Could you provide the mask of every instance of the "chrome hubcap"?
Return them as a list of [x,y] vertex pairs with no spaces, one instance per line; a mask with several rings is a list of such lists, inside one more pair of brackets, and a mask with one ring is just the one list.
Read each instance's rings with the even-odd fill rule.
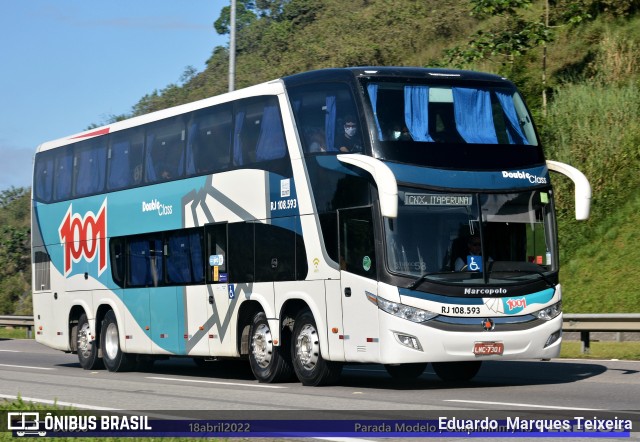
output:
[[251,349],[255,362],[262,368],[266,368],[270,364],[273,352],[273,342],[269,327],[265,324],[261,324],[255,329],[251,343]]
[[77,345],[78,353],[79,351],[84,359],[88,359],[91,355],[91,341],[90,328],[88,323],[84,323],[79,331],[78,329]]
[[318,362],[320,351],[319,342],[316,329],[310,324],[305,324],[296,339],[296,356],[302,367],[310,371],[314,369]]
[[110,323],[107,328],[105,336],[105,348],[103,349],[106,353],[109,359],[113,360],[117,355],[119,348],[119,342],[118,329],[116,323]]

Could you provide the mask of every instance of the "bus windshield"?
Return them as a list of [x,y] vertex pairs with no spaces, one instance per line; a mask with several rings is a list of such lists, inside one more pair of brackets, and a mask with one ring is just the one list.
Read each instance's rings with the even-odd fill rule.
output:
[[[375,156],[384,159],[438,167],[448,167],[461,165],[465,168],[473,166],[483,169],[490,165],[489,158],[498,158],[515,167],[542,161],[542,155],[531,118],[522,98],[515,88],[508,83],[461,83],[438,84],[394,81],[370,81],[364,85],[373,116],[372,129]],[[459,164],[465,159],[455,158],[464,152],[465,157],[472,153],[473,158],[469,164]],[[443,143],[448,145],[446,149],[441,148]],[[437,155],[444,151],[445,155]]]
[[401,188],[398,215],[396,219],[385,218],[386,254],[387,265],[390,272],[414,278],[422,278],[435,282],[467,284],[491,284],[520,283],[542,278],[556,270],[556,245],[551,192],[538,190],[504,194],[440,193],[419,189]]

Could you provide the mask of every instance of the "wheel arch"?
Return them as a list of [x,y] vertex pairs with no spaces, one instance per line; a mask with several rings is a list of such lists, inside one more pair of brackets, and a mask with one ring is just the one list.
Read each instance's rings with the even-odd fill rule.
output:
[[[115,316],[118,324],[123,324],[116,308],[108,303],[100,304],[96,312],[95,323],[95,339],[99,346],[102,326],[102,323],[106,314],[110,311],[113,311]],[[123,334],[118,338],[122,341],[124,340],[124,336]],[[123,346],[123,342],[120,342],[121,347]]]
[[283,304],[280,311],[281,326],[286,325],[290,327],[282,327],[292,332],[293,326],[296,316],[303,310],[309,310],[315,320],[318,333],[320,337],[320,348],[324,357],[328,360],[330,354],[329,349],[329,344],[328,327],[326,319],[326,315],[318,305],[311,299],[305,299],[308,295],[304,297],[287,299]]
[[72,306],[69,312],[68,321],[68,325],[69,347],[72,353],[77,353],[77,341],[78,325],[80,317],[84,314],[89,317],[85,306],[76,304],[77,305]]
[[252,319],[257,312],[265,312],[264,308],[260,302],[256,300],[249,300],[242,303],[238,309],[237,320],[237,339],[236,346],[239,355],[248,355],[249,351],[249,331]]

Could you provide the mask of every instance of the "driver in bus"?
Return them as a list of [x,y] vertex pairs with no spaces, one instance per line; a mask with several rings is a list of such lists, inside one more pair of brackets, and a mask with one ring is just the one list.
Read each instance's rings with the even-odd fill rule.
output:
[[469,267],[468,262],[469,257],[472,266],[475,262],[476,266],[480,265],[482,264],[478,262],[482,259],[481,256],[481,241],[479,235],[473,235],[468,238],[467,245],[467,255],[463,256],[459,256],[455,261],[454,265],[455,271],[463,271],[468,270],[475,271],[479,268],[473,268]]

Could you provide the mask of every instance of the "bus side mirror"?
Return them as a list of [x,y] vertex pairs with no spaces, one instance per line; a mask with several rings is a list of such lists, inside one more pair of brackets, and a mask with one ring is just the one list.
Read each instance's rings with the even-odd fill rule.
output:
[[349,164],[364,170],[372,176],[378,188],[380,207],[382,216],[396,219],[398,210],[398,195],[397,182],[395,176],[389,167],[379,160],[371,157],[359,154],[337,154],[338,160],[344,163]]
[[568,177],[574,182],[575,188],[575,215],[577,220],[587,220],[589,217],[592,192],[589,182],[585,175],[577,169],[567,164],[557,161],[547,160],[546,162],[549,170],[560,173]]

